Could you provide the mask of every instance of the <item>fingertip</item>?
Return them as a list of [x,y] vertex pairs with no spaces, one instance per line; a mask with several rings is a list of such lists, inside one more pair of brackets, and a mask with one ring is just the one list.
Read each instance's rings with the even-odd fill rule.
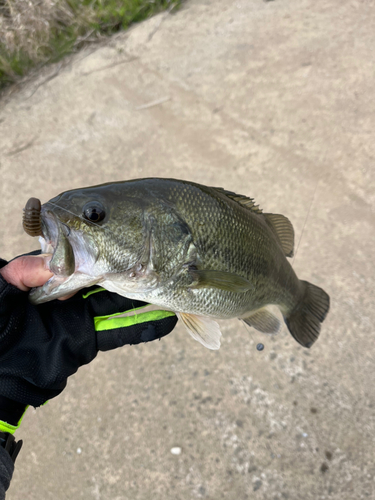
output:
[[23,256],[15,259],[1,269],[1,273],[4,279],[9,283],[15,286],[21,290],[26,291],[33,287],[41,286],[53,276],[53,274],[49,269],[48,263],[51,257],[46,254],[35,256]]

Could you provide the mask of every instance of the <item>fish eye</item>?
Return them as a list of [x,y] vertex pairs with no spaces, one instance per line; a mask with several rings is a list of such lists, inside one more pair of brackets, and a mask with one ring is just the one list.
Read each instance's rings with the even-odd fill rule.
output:
[[83,208],[83,217],[91,222],[97,223],[100,222],[104,219],[106,214],[105,213],[104,207],[100,203],[96,201],[91,201],[93,202],[88,202]]

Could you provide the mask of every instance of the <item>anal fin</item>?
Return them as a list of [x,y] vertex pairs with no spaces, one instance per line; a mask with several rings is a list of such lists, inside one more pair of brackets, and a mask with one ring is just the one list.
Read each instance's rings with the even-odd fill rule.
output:
[[267,309],[263,308],[250,315],[246,317],[241,319],[248,325],[263,333],[275,334],[280,330],[281,324],[279,320],[271,313]]
[[205,317],[192,314],[178,312],[177,315],[182,321],[188,330],[190,335],[204,346],[212,350],[218,350],[220,347],[220,341],[221,333],[220,328],[217,322],[210,318]]

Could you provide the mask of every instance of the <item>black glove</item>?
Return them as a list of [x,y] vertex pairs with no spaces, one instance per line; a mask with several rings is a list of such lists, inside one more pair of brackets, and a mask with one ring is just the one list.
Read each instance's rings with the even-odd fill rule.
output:
[[[82,290],[66,301],[55,300],[38,306],[29,303],[28,294],[8,283],[0,276],[0,431],[13,432],[18,426],[27,405],[38,406],[57,395],[65,388],[68,377],[77,371],[80,366],[88,363],[95,358],[99,350],[104,351],[112,349],[128,344],[136,344],[158,339],[170,333],[176,325],[177,319],[174,313],[165,311],[141,312],[147,303],[128,299],[100,288],[93,288]],[[106,318],[137,308],[136,314],[128,317]],[[7,262],[0,260],[0,269]]]

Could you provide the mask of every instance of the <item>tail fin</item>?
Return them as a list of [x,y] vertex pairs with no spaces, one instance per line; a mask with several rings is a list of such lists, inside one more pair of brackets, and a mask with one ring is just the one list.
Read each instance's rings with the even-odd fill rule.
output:
[[284,318],[290,332],[295,339],[304,347],[310,348],[319,336],[321,324],[324,320],[329,310],[330,299],[327,293],[322,289],[306,281],[301,281],[305,288],[305,292],[302,299],[296,308],[292,311],[290,315]]

